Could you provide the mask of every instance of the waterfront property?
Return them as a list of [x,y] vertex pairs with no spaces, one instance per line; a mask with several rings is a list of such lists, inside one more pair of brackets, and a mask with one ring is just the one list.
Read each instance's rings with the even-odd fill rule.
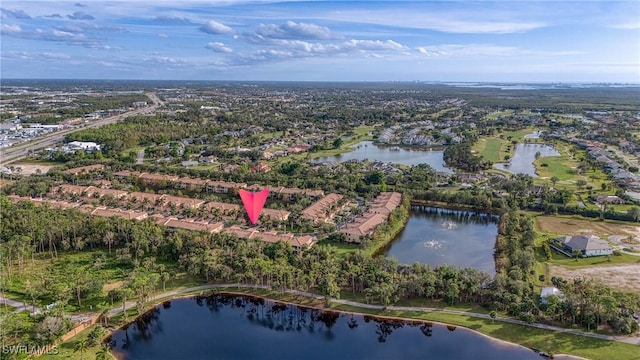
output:
[[613,253],[612,247],[605,241],[594,235],[576,235],[574,236],[566,236],[555,238],[550,242],[550,246],[567,256],[572,257],[577,253],[582,257],[586,257],[610,255]]
[[443,151],[411,148],[391,147],[380,147],[369,141],[364,141],[354,145],[355,150],[350,152],[328,157],[323,157],[313,160],[317,163],[322,162],[331,162],[355,160],[366,160],[402,164],[410,166],[417,165],[422,163],[430,165],[435,171],[446,173],[453,173],[452,169],[448,168],[445,164],[443,156]]
[[347,241],[354,243],[361,243],[364,238],[373,234],[376,227],[387,220],[391,212],[399,206],[402,200],[402,194],[395,192],[383,192],[377,197],[369,207],[367,211],[347,224],[339,231],[347,236]]
[[222,295],[213,295],[207,297],[185,298],[168,301],[139,317],[136,321],[112,334],[109,341],[117,358],[130,359],[201,359],[205,358],[240,359],[423,359],[427,353],[429,358],[448,360],[489,359],[540,359],[536,352],[521,346],[497,341],[464,328],[418,321],[408,321],[318,310],[291,305],[286,305],[259,298]]

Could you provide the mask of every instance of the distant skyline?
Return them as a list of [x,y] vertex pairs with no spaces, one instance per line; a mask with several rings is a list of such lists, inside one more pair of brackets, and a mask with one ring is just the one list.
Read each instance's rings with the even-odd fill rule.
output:
[[0,5],[0,78],[200,80],[317,81],[415,81],[503,82],[640,82],[640,1],[476,1],[472,2],[347,1],[283,2],[261,1],[69,1],[3,1]]

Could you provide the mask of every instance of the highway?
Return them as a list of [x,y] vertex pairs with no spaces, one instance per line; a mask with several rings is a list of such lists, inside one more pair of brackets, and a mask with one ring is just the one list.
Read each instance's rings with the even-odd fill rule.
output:
[[28,156],[30,152],[49,147],[62,141],[65,136],[74,132],[89,128],[95,128],[121,121],[128,117],[146,113],[153,113],[160,106],[164,103],[159,99],[155,93],[147,93],[146,95],[155,103],[153,105],[137,109],[120,114],[95,121],[83,126],[66,129],[34,138],[26,142],[9,147],[0,149],[0,167],[22,159]]

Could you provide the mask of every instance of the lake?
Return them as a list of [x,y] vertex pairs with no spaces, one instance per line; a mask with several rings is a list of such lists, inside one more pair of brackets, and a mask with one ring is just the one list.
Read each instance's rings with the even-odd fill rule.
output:
[[551,146],[544,144],[517,144],[516,146],[514,155],[507,164],[501,163],[495,164],[494,167],[510,172],[514,174],[521,173],[529,175],[533,177],[537,177],[535,165],[533,163],[536,159],[535,154],[540,151],[540,157],[555,156],[560,156],[560,153]]
[[416,262],[424,264],[428,264],[432,267],[443,264],[474,268],[485,272],[492,276],[495,274],[494,248],[498,231],[497,227],[498,217],[493,215],[464,211],[460,211],[431,207],[412,207],[407,225],[397,237],[388,245],[379,252],[385,255],[396,258],[400,264],[412,264]]
[[448,173],[453,173],[452,169],[446,167],[443,157],[443,151],[437,150],[422,150],[405,148],[401,148],[396,146],[384,147],[380,147],[376,145],[371,141],[364,141],[354,145],[354,151],[333,156],[317,158],[311,161],[316,163],[323,162],[342,162],[350,160],[365,160],[396,163],[411,166],[423,163],[428,164],[437,171]]
[[124,359],[313,359],[441,359],[445,360],[486,359],[541,359],[534,351],[517,345],[498,341],[463,328],[414,321],[386,320],[372,317],[329,312],[282,304],[258,298],[223,295],[219,294],[207,297],[185,298],[176,299],[159,306],[140,317],[125,329],[115,331],[111,337],[112,351]]

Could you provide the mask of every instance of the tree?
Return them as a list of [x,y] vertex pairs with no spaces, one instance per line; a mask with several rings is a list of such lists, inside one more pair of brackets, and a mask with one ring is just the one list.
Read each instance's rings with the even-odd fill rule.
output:
[[496,311],[492,310],[489,315],[492,320],[492,324],[494,322],[497,316],[497,315]]
[[550,180],[555,187],[556,184],[559,180],[560,179],[556,176],[552,176],[550,179]]
[[91,347],[96,345],[100,343],[106,332],[104,328],[100,325],[96,325],[91,331],[88,335],[86,341],[87,345]]
[[108,344],[104,343],[96,353],[96,360],[109,360],[111,357],[110,352],[110,348]]
[[320,281],[320,289],[322,293],[325,297],[325,306],[329,307],[331,298],[339,298],[340,294],[340,289],[338,285],[334,274],[330,273],[322,277]]
[[580,255],[581,257],[582,251],[578,249],[574,249],[572,253],[572,254],[575,258],[576,263],[577,262],[579,257]]
[[587,184],[587,181],[583,179],[580,179],[576,181],[576,186],[577,184],[578,188],[582,190]]
[[637,222],[640,221],[640,208],[638,207],[632,207],[627,211],[627,215]]
[[343,143],[343,141],[341,137],[339,137],[335,139],[332,144],[335,149],[336,149],[340,148]]
[[73,352],[80,352],[80,358],[83,359],[84,359],[84,355],[88,349],[88,346],[87,341],[85,341],[84,339],[79,341],[75,344]]

